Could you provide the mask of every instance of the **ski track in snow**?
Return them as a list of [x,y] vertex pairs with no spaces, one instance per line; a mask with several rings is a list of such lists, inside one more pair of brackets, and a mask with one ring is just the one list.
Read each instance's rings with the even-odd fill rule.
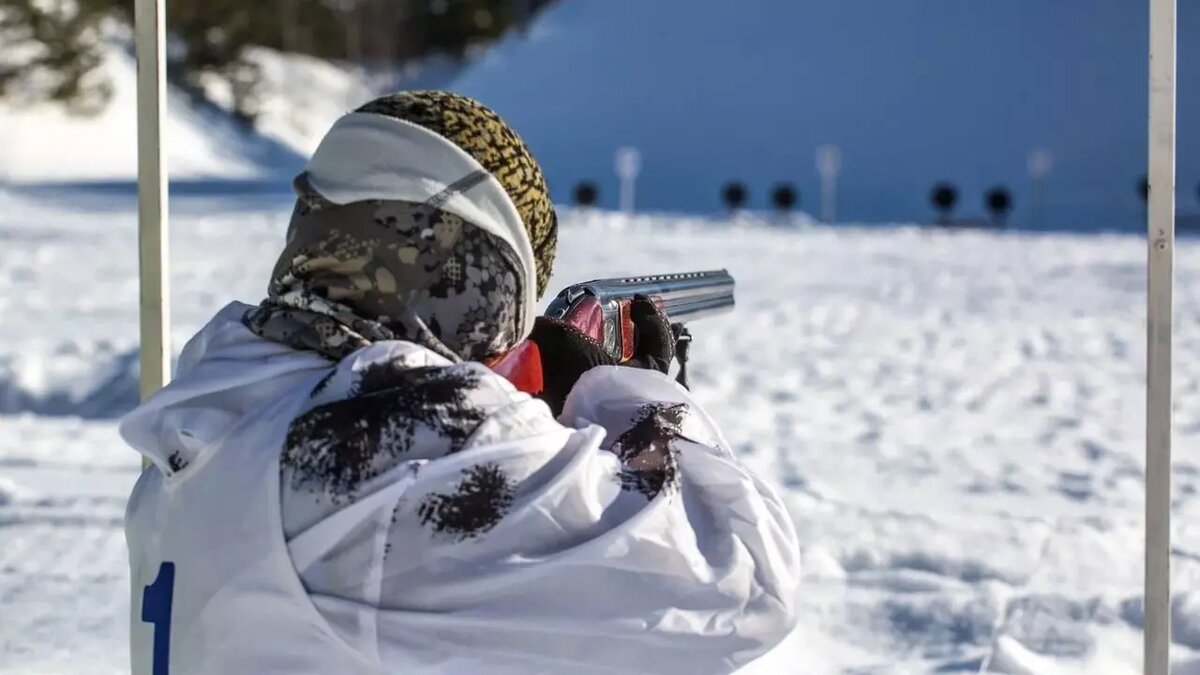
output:
[[[739,218],[720,221],[575,213],[565,216],[553,288],[594,277],[728,267],[738,280],[737,313],[694,325],[693,386],[744,461],[780,486],[800,531],[805,563],[801,627],[779,649],[745,670],[750,673],[884,673],[941,672],[1136,673],[1139,665],[1144,328],[1144,244],[1131,236],[1020,235],[892,229],[779,227]],[[92,195],[47,200],[0,193],[0,422],[0,673],[103,673],[127,670],[128,580],[121,523],[124,499],[137,473],[137,459],[117,438],[114,419],[136,399],[137,289],[135,211],[130,199]],[[290,204],[262,196],[182,199],[172,202],[172,327],[176,348],[227,300],[258,301],[283,236]],[[1178,254],[1174,575],[1177,672],[1200,673],[1200,261],[1200,243],[1182,242]]]

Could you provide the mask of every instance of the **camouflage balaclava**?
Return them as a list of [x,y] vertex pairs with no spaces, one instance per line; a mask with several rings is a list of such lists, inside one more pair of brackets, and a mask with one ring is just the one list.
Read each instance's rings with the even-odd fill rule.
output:
[[471,99],[444,91],[404,92],[377,99],[338,119],[294,185],[298,198],[288,230],[287,243],[274,268],[265,301],[245,315],[244,322],[255,334],[338,360],[376,340],[401,339],[420,343],[451,359],[480,360],[506,351],[529,334],[537,298],[544,292],[556,249],[557,222],[541,171],[521,139],[495,113]]

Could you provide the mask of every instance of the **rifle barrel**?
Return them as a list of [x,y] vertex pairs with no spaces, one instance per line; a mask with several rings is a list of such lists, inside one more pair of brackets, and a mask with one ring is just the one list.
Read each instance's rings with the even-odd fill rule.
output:
[[707,271],[609,279],[587,282],[578,286],[604,303],[609,300],[631,298],[637,295],[644,295],[661,299],[664,311],[673,322],[686,322],[731,311],[734,306],[734,278],[725,270]]

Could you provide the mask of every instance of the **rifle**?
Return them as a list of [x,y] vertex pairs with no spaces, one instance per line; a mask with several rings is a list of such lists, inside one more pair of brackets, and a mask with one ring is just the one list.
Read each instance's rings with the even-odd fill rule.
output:
[[[544,316],[564,321],[596,340],[617,363],[624,363],[634,356],[634,328],[630,314],[631,301],[638,295],[647,296],[664,311],[680,339],[679,361],[682,369],[686,361],[686,346],[690,336],[682,326],[691,321],[732,311],[734,304],[734,278],[725,270],[707,271],[595,280],[568,286],[551,301]],[[488,365],[526,393],[536,394],[542,390],[541,358],[536,344],[527,339]]]

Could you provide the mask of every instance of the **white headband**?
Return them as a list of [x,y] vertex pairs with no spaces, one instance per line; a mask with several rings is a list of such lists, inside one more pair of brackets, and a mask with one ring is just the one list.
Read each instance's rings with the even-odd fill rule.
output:
[[516,253],[523,269],[523,335],[529,335],[535,318],[537,276],[532,246],[523,221],[505,189],[476,159],[447,139],[418,125],[380,114],[355,112],[342,116],[323,138],[307,167],[309,183],[326,199],[338,205],[374,199],[425,203],[435,198],[437,208],[460,217],[505,241]]

